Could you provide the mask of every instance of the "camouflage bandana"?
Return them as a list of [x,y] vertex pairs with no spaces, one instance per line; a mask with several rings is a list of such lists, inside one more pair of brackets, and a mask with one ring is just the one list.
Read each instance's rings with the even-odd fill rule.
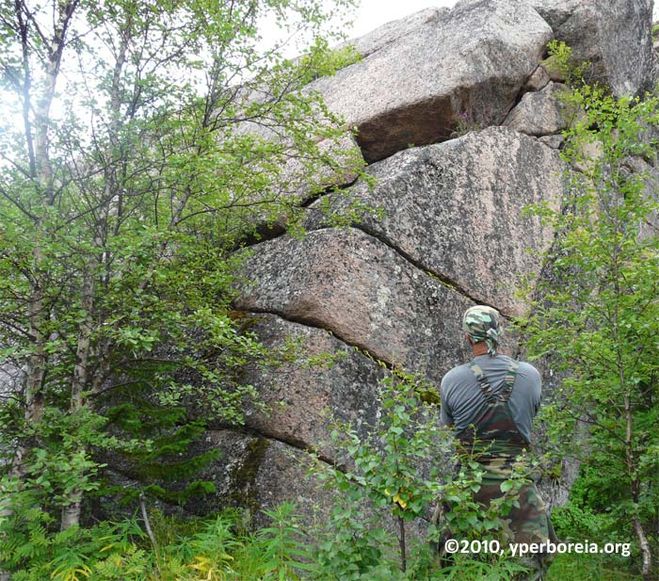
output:
[[499,323],[499,315],[498,311],[490,307],[482,305],[478,305],[468,309],[465,313],[463,319],[463,329],[471,338],[475,342],[486,342],[490,356],[496,356],[496,348],[500,340],[502,333]]

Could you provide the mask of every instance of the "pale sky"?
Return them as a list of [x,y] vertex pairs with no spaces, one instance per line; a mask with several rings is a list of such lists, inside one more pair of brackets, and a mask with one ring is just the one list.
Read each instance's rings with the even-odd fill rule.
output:
[[[357,7],[348,11],[353,17],[353,26],[342,30],[348,39],[353,39],[365,35],[385,23],[403,18],[426,8],[437,7],[453,7],[458,0],[358,0]],[[264,40],[261,45],[263,49],[269,48],[288,36],[280,31],[272,21],[265,19],[258,25]],[[283,50],[283,55],[289,58],[296,57],[304,48],[311,38],[298,37],[298,41],[289,43]],[[659,0],[654,0],[653,21],[657,22],[659,18]],[[323,0],[325,6],[331,8],[334,4],[333,0]],[[339,23],[334,21],[335,26]]]
[[[359,37],[371,31],[381,25],[389,21],[398,19],[428,7],[451,7],[456,4],[457,0],[362,0],[356,12],[355,21],[352,30],[347,34],[351,38]],[[653,22],[659,21],[659,0],[655,0],[653,15]]]
[[351,38],[362,36],[383,24],[390,21],[399,19],[429,7],[451,7],[456,4],[457,0],[362,0],[355,14],[355,18],[353,28],[347,35]]

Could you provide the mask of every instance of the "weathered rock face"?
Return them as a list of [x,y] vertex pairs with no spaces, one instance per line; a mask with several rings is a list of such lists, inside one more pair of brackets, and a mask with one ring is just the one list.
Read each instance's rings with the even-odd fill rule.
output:
[[519,132],[534,136],[544,136],[558,133],[567,128],[575,115],[561,99],[561,93],[566,92],[566,87],[560,83],[550,82],[543,89],[537,92],[528,92],[523,96],[521,101],[509,114],[503,124]]
[[[282,207],[282,200],[294,207],[303,206],[329,189],[350,185],[356,180],[364,164],[361,152],[351,134],[347,133],[336,139],[327,139],[317,142],[317,150],[312,153],[302,153],[293,144],[281,154],[281,171],[272,181],[270,186],[257,193],[251,192],[235,199],[237,216],[240,205],[244,208],[241,219],[255,227],[255,240],[259,240],[283,233],[287,226]],[[252,171],[256,173],[264,170],[255,163]],[[274,209],[283,215],[274,215]],[[271,138],[264,134],[260,137]],[[247,129],[243,127],[243,131],[253,131]]]
[[544,88],[549,82],[551,80],[549,75],[545,68],[541,65],[539,65],[527,80],[523,88],[524,91],[538,91]]
[[0,397],[5,396],[11,393],[18,392],[21,388],[25,379],[25,374],[23,370],[11,363],[7,362],[0,366]]
[[[645,176],[645,197],[656,202],[659,197],[659,168],[648,163],[643,158],[632,158],[627,161],[628,171]],[[639,236],[641,240],[655,238],[659,230],[659,212],[654,211],[640,224]]]
[[354,182],[358,177],[353,160],[361,161],[361,153],[352,135],[346,135],[335,141],[327,140],[321,141],[318,145],[322,158],[327,159],[327,163],[322,164],[315,160],[311,163],[302,157],[291,157],[284,167],[281,175],[277,181],[280,186],[280,191],[273,193],[279,196],[283,195],[287,196],[294,195],[300,203],[304,203],[314,196],[331,187],[340,187]]
[[558,134],[559,135],[550,135],[539,137],[538,141],[549,147],[555,149],[559,149],[562,145],[564,143],[564,139],[562,135]]
[[440,17],[446,17],[451,10],[448,8],[427,8],[403,18],[399,20],[392,21],[385,24],[365,35],[342,44],[341,46],[353,46],[361,57],[365,58],[388,45],[409,34],[415,34],[419,28],[429,25]]
[[[245,432],[214,430],[209,441],[224,453],[210,473],[219,487],[213,503],[233,502],[263,509],[292,498],[311,519],[314,505],[327,506],[327,496],[304,478],[308,449],[318,450],[325,460],[334,461],[337,452],[328,443],[327,411],[366,430],[379,415],[376,399],[382,364],[402,366],[422,374],[437,385],[447,369],[468,357],[460,326],[462,313],[476,301],[494,306],[508,316],[523,313],[526,305],[514,293],[518,282],[525,278],[532,284],[541,274],[541,257],[553,240],[554,232],[521,212],[526,205],[542,201],[557,209],[566,187],[557,149],[563,144],[559,133],[570,120],[558,97],[561,87],[541,64],[547,42],[553,35],[573,46],[576,57],[592,59],[594,76],[610,84],[616,94],[634,94],[646,86],[651,75],[649,0],[463,0],[452,9],[429,9],[379,29],[354,43],[364,60],[306,87],[323,95],[330,109],[358,129],[357,143],[376,182],[372,189],[360,181],[309,206],[308,235],[301,240],[285,235],[254,245],[235,307],[251,314],[254,330],[265,344],[275,348],[288,340],[301,341],[304,355],[278,368],[246,369],[246,380],[256,386],[271,411],[248,410]],[[384,209],[384,215],[364,215],[346,229],[332,228],[317,210],[324,203],[338,211],[354,200]],[[346,185],[354,178],[332,170],[317,176],[320,189]],[[307,367],[303,359],[325,354],[336,361],[328,367]],[[286,186],[305,200],[319,188],[299,189],[293,179]],[[564,499],[565,486],[549,483],[552,499]],[[513,355],[518,348],[512,336],[503,348]],[[558,378],[545,372],[549,393]],[[295,164],[285,170],[304,176]]]
[[554,239],[552,230],[541,225],[539,219],[523,215],[526,206],[543,201],[557,209],[562,195],[564,165],[557,154],[534,139],[502,127],[494,127],[440,144],[407,150],[369,167],[369,172],[377,181],[373,191],[361,182],[351,189],[349,197],[336,197],[338,207],[355,196],[369,205],[384,208],[385,217],[366,216],[359,226],[387,243],[413,263],[447,281],[473,300],[495,306],[508,315],[520,315],[524,310],[524,302],[515,296],[515,290],[523,277],[536,277],[541,267],[541,256]]
[[653,63],[651,29],[653,0],[532,0],[532,5],[551,26],[557,39],[562,40],[572,47],[574,57],[579,60],[588,60],[592,62],[591,79],[609,84],[615,96],[634,95],[651,88],[653,72]]
[[422,17],[407,22],[400,37],[385,31],[363,50],[370,51],[363,60],[340,71],[335,76],[320,79],[309,85],[308,89],[320,92],[331,110],[345,117],[347,123],[358,128],[358,142],[368,162],[376,161],[410,145],[422,145],[448,139],[462,118],[484,126],[501,122],[513,104],[520,90],[539,62],[546,44],[551,37],[551,28],[529,5],[503,0],[460,1],[451,11],[424,12]]
[[473,302],[437,279],[417,268],[392,248],[360,230],[323,229],[309,233],[303,240],[285,237],[261,244],[257,252],[246,265],[246,275],[256,283],[243,289],[236,306],[247,311],[275,313],[291,321],[328,329],[344,342],[362,348],[378,359],[424,373],[430,378],[439,381],[446,370],[459,361],[466,353],[461,340],[461,315]]
[[250,509],[256,518],[256,524],[263,522],[264,516],[261,511],[271,509],[285,500],[295,501],[299,511],[306,515],[308,522],[312,522],[315,514],[326,514],[333,497],[321,489],[319,482],[305,476],[312,460],[307,453],[279,441],[229,430],[217,430],[208,432],[206,444],[220,450],[220,458],[200,476],[214,483],[216,490],[215,494],[203,496],[190,502],[188,509],[199,514],[206,514],[217,511],[219,506],[242,506]]
[[347,345],[323,329],[290,322],[277,316],[265,314],[253,316],[254,323],[250,328],[266,346],[274,350],[284,347],[286,341],[295,343],[295,358],[280,365],[261,368],[249,367],[244,380],[258,388],[261,401],[268,405],[266,410],[252,409],[247,412],[246,425],[260,434],[303,447],[316,448],[321,457],[336,458],[335,451],[330,444],[329,427],[332,419],[350,423],[358,429],[373,425],[379,412],[377,405],[377,382],[383,376],[382,368],[375,362],[354,348]]

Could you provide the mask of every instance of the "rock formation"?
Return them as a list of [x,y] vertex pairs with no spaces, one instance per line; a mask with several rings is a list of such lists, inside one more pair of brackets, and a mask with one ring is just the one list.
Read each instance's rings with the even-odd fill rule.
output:
[[523,84],[535,68],[552,33],[548,24],[528,5],[504,0],[461,1],[451,10],[424,11],[423,18],[413,17],[401,25],[398,35],[394,26],[384,35],[374,35],[363,61],[339,71],[335,76],[318,79],[307,90],[320,92],[331,109],[344,117],[348,125],[358,128],[357,140],[367,162],[377,161],[412,145],[418,146],[449,139],[462,117],[483,126],[499,124],[514,103]]
[[[248,369],[248,380],[257,387],[272,411],[250,410],[243,433],[221,428],[209,434],[209,440],[224,453],[213,473],[219,485],[216,502],[236,501],[257,508],[266,508],[287,499],[298,501],[306,511],[323,496],[303,475],[304,459],[313,448],[328,462],[336,453],[328,443],[327,410],[340,418],[367,426],[378,414],[374,397],[382,365],[403,365],[438,384],[443,374],[466,355],[461,339],[460,318],[464,309],[478,301],[499,308],[507,317],[523,313],[526,305],[514,292],[521,279],[531,283],[541,274],[541,255],[553,241],[553,231],[522,212],[527,204],[544,201],[556,209],[564,192],[563,165],[556,150],[561,144],[560,132],[569,121],[557,96],[561,88],[542,66],[547,42],[555,37],[571,43],[577,56],[592,59],[594,76],[610,84],[616,94],[634,94],[652,85],[651,0],[462,0],[452,9],[431,9],[386,25],[354,43],[363,59],[332,76],[316,80],[305,90],[321,92],[330,108],[357,129],[356,137],[376,186],[360,181],[322,201],[337,212],[351,199],[383,208],[383,215],[366,214],[348,228],[332,228],[317,210],[318,202],[308,207],[307,236],[300,240],[285,234],[252,246],[236,308],[251,316],[252,328],[267,345],[278,345],[289,339],[299,340],[312,356],[327,352],[336,363],[316,370],[295,362],[270,370]],[[517,350],[512,337],[506,348]]]
[[[377,182],[372,190],[364,183],[357,184],[345,194],[331,196],[339,207],[357,198],[371,207],[382,208],[384,217],[365,216],[356,226],[394,249],[418,268],[430,273],[473,301],[495,305],[505,315],[523,314],[524,306],[513,292],[521,279],[529,275],[536,276],[540,269],[541,254],[551,243],[554,234],[536,218],[525,217],[520,210],[529,205],[543,201],[557,210],[562,195],[565,169],[558,154],[535,139],[503,127],[492,127],[438,144],[405,150],[369,167],[368,172]],[[311,216],[309,227],[318,226],[318,218]],[[528,253],[530,247],[539,252]]]
[[653,0],[532,0],[531,4],[552,28],[556,38],[565,42],[573,48],[574,57],[580,61],[590,61],[589,77],[591,81],[599,81],[609,85],[616,96],[634,95],[653,88],[653,60],[651,27]]
[[[551,81],[539,91],[525,93],[520,102],[509,114],[505,120],[504,125],[525,134],[536,136],[551,136],[558,134],[569,126],[572,118],[577,112],[570,112],[565,104],[560,98],[561,93],[566,90],[565,85]],[[540,66],[538,70],[544,70]]]

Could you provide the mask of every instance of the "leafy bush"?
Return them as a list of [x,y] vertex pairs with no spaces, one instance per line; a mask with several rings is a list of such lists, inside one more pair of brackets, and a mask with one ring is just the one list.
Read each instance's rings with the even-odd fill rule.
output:
[[[616,99],[606,87],[586,84],[581,67],[570,68],[571,51],[561,43],[552,44],[552,56],[569,71],[570,92],[564,97],[582,113],[565,134],[562,158],[578,170],[565,174],[570,190],[561,212],[536,207],[536,212],[553,225],[558,234],[548,259],[545,275],[535,290],[533,314],[522,323],[531,357],[550,357],[554,368],[565,375],[553,402],[542,409],[541,416],[546,422],[553,445],[561,456],[572,455],[582,462],[581,473],[571,493],[570,504],[554,515],[562,533],[581,540],[586,533],[592,539],[635,540],[636,551],[627,567],[640,570],[645,578],[650,577],[657,544],[656,527],[659,481],[656,422],[659,414],[657,383],[659,369],[656,353],[656,338],[659,333],[659,304],[656,299],[659,276],[659,249],[656,233],[657,197],[645,168],[657,163],[657,140],[648,129],[659,124],[659,99],[656,94]],[[579,426],[588,426],[587,445],[573,446]]]

